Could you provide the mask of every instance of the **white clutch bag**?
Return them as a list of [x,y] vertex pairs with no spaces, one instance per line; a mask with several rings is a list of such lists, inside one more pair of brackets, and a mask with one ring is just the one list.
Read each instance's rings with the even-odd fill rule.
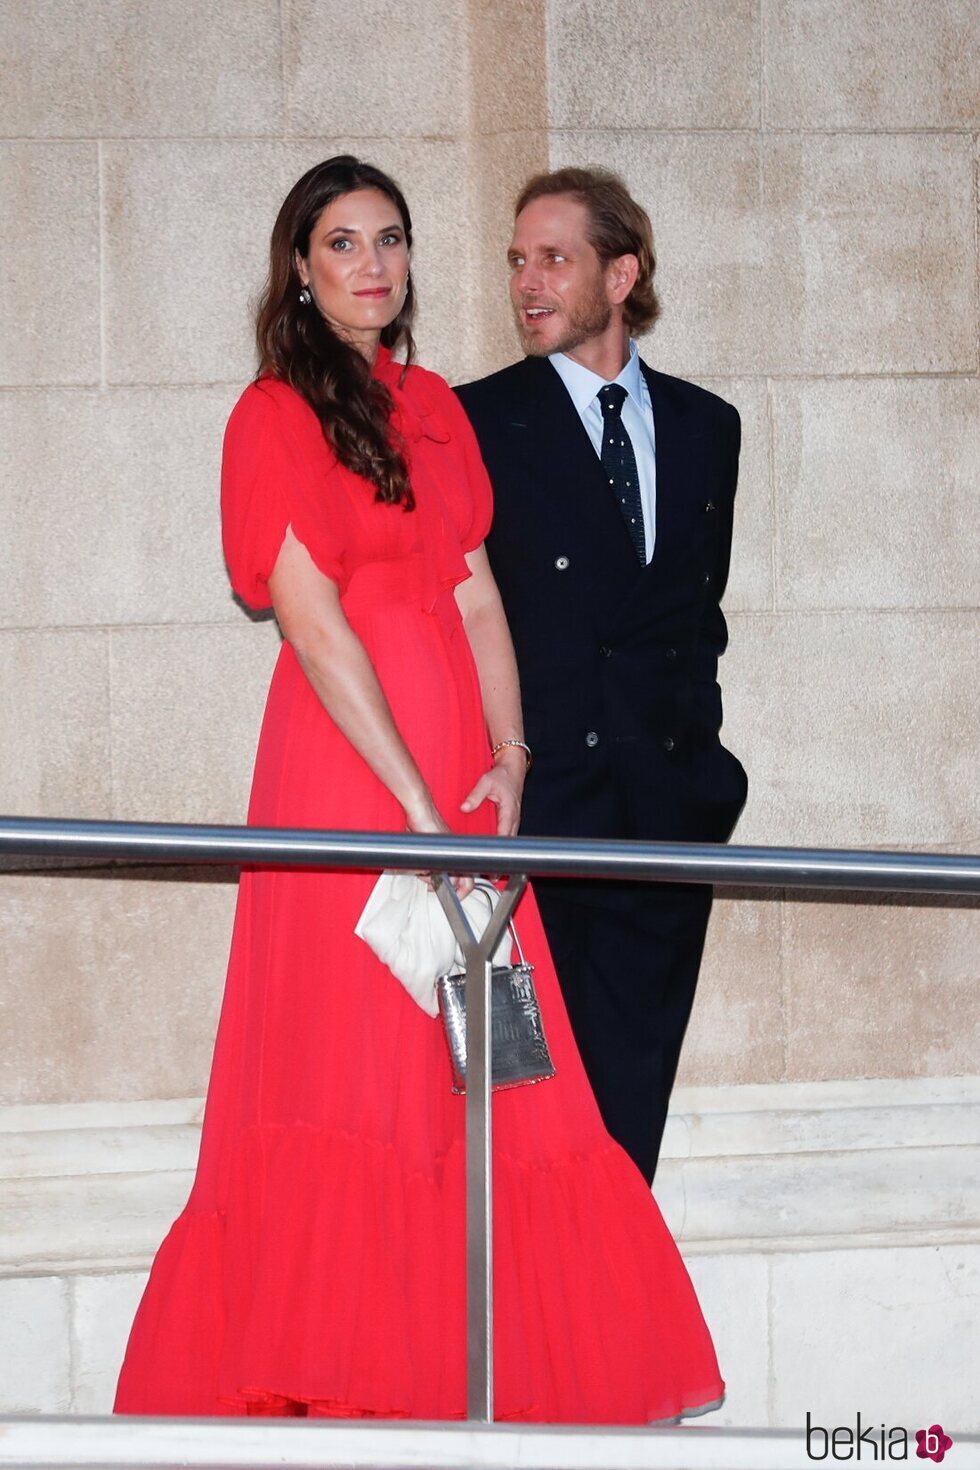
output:
[[[433,1018],[440,1014],[435,979],[464,964],[462,955],[438,896],[417,875],[404,872],[383,872],[376,883],[361,914],[354,931],[388,967],[422,1009]],[[475,889],[461,902],[474,935],[479,939],[487,925],[498,897],[495,889],[485,883]],[[493,964],[510,965],[511,935],[506,928],[493,957]]]

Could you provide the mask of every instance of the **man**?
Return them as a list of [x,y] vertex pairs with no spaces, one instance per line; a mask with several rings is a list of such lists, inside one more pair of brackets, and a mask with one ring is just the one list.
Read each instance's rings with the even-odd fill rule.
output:
[[[618,177],[603,170],[569,168],[531,178],[517,200],[510,251],[511,295],[526,359],[458,391],[478,438],[495,490],[495,516],[487,547],[514,637],[532,762],[524,795],[522,833],[563,837],[722,842],[729,836],[746,797],[746,773],[719,741],[722,714],[716,663],[728,640],[720,603],[728,573],[740,435],[739,417],[732,405],[692,384],[655,372],[639,359],[633,337],[650,327],[658,314],[651,222]],[[535,886],[577,1043],[607,1127],[651,1183],[682,1041],[691,1010],[711,903],[709,887],[556,879]]]

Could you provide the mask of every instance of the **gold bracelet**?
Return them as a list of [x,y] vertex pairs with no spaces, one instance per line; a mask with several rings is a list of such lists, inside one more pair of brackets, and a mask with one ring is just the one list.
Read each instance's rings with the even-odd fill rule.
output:
[[492,758],[495,759],[497,754],[506,747],[516,747],[521,749],[525,752],[526,760],[526,770],[530,770],[532,763],[532,753],[530,748],[523,740],[509,739],[504,739],[492,747]]

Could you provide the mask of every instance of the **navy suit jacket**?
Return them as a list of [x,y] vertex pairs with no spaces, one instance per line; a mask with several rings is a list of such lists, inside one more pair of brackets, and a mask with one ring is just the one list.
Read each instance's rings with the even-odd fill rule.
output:
[[726,841],[746,799],[746,772],[718,740],[723,716],[716,668],[728,638],[720,603],[728,575],[740,437],[739,415],[731,404],[697,386],[643,367],[653,406],[656,444],[656,534],[653,561],[641,568],[591,441],[560,377],[546,358],[529,358],[456,390],[472,423],[494,487],[495,511],[487,549],[513,635],[520,675],[526,734],[535,756],[525,791],[522,825],[524,834],[678,841]]

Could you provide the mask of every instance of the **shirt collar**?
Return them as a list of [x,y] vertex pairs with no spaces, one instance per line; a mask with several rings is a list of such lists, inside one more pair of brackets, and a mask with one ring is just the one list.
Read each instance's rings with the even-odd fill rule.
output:
[[[561,352],[549,355],[549,360],[562,379],[577,411],[582,416],[607,380]],[[643,382],[639,356],[636,342],[631,337],[629,345],[629,358],[619,375],[613,381],[623,386],[636,408],[643,409]]]

